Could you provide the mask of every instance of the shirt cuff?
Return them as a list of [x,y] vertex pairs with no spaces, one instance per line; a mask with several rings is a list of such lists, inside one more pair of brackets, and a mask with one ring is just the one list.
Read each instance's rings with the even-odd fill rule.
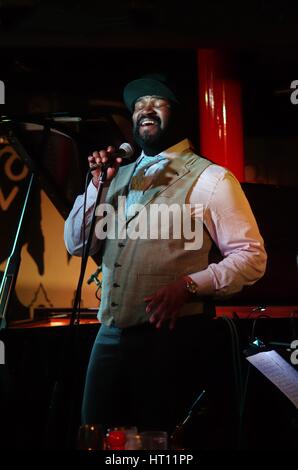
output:
[[87,206],[93,205],[95,201],[97,196],[97,189],[91,180],[88,186],[87,191]]
[[[96,200],[98,190],[92,182],[91,180],[90,182],[87,189],[87,191],[86,210],[88,211],[94,204]],[[109,189],[109,185],[104,185],[102,189],[101,198],[99,202],[99,204],[104,203]]]

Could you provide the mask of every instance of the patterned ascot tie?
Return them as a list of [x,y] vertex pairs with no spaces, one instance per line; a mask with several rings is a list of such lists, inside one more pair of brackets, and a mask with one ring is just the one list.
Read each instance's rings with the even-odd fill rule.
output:
[[154,177],[155,173],[160,171],[164,166],[168,159],[160,155],[158,155],[153,157],[143,156],[139,163],[137,165],[130,181],[129,189],[126,200],[126,215],[128,212],[130,205],[139,203],[140,200],[143,194],[150,186]]

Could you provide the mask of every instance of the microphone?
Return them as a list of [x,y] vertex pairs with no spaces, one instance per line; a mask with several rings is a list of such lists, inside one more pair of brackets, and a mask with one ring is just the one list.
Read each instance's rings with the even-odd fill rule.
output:
[[[131,158],[133,154],[133,150],[132,146],[128,143],[122,143],[119,148],[119,149],[109,155],[113,159],[119,157],[123,158],[124,159],[131,159]],[[112,160],[108,162],[103,164],[104,163],[95,164],[90,167],[89,171],[92,171],[99,168],[106,166],[110,166],[112,164]]]

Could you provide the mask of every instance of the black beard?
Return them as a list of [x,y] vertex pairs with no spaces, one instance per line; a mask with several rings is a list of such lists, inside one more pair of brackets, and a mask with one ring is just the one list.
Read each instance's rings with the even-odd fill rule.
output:
[[166,130],[161,129],[160,125],[158,125],[158,131],[153,135],[145,132],[140,136],[139,130],[139,126],[140,125],[136,124],[133,129],[133,136],[135,141],[142,149],[146,155],[153,156],[158,154],[162,151],[170,147],[176,143],[181,139],[174,130],[173,126],[168,126]]
[[155,155],[159,153],[162,149],[162,144],[164,131],[159,127],[154,136],[150,134],[145,131],[141,136],[139,132],[139,127],[140,126],[136,125],[133,130],[133,134],[135,142],[140,146],[146,155]]

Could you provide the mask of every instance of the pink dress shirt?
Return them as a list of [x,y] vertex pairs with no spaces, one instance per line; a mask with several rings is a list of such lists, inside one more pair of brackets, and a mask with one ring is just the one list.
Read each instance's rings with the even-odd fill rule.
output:
[[[241,290],[243,286],[255,283],[265,272],[267,256],[264,247],[264,243],[259,231],[256,221],[246,197],[238,181],[230,171],[216,164],[212,164],[202,173],[193,187],[187,202],[192,205],[203,204],[203,218],[204,224],[211,237],[218,247],[223,257],[219,263],[211,263],[205,270],[189,274],[199,288],[199,292],[203,295],[210,295],[218,298],[228,296]],[[82,228],[83,194],[77,198],[66,222],[64,236],[67,249],[72,255],[80,255],[82,250]],[[86,227],[88,228],[96,197],[96,188],[91,182],[87,190],[86,218]],[[189,140],[185,139],[161,154],[170,159],[191,148]],[[94,235],[91,248],[90,254],[97,252],[99,242]],[[156,163],[156,172],[160,168]]]

